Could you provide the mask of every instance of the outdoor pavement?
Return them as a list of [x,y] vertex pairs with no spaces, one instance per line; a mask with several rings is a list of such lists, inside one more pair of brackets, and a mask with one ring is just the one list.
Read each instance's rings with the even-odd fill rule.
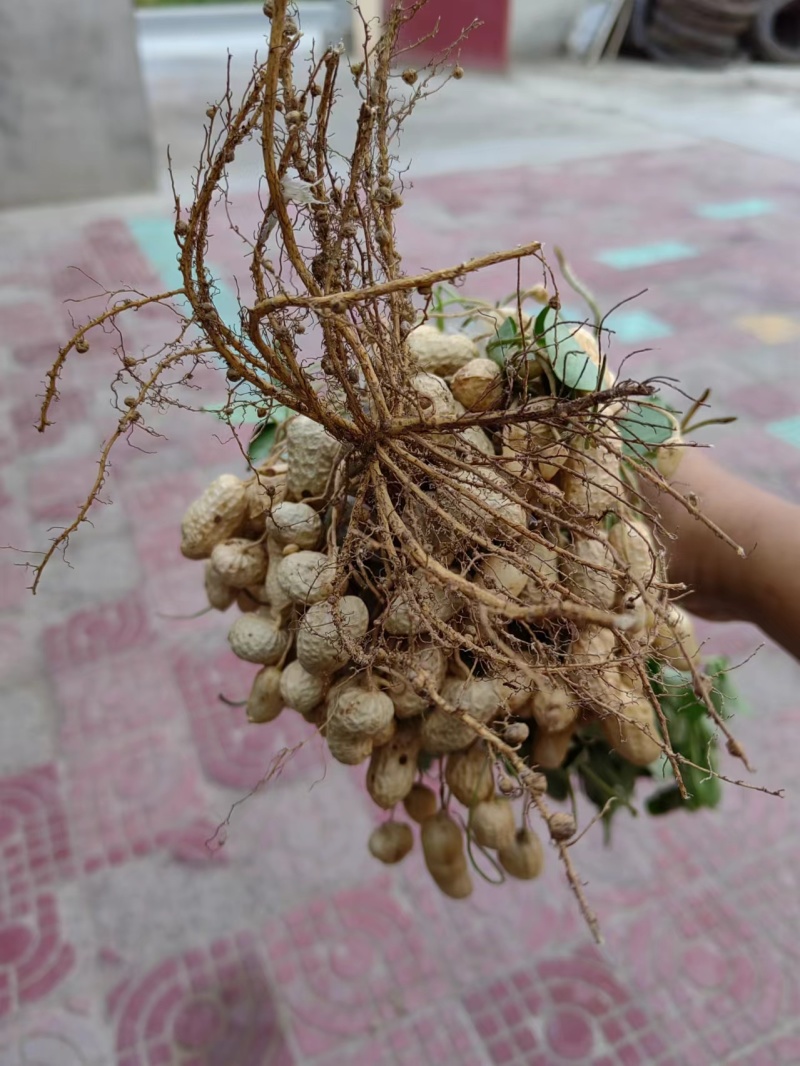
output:
[[[800,1063],[799,668],[769,642],[735,675],[750,708],[734,722],[758,769],[753,782],[786,790],[784,800],[728,786],[719,811],[655,821],[620,814],[612,850],[590,833],[573,853],[603,927],[605,946],[592,945],[552,855],[539,883],[478,886],[469,902],[446,901],[431,885],[415,853],[397,870],[378,868],[365,849],[375,815],[357,771],[326,761],[311,739],[268,787],[233,807],[257,785],[276,752],[308,737],[290,712],[259,728],[217,697],[243,698],[254,670],[225,651],[226,617],[174,620],[203,606],[200,566],[178,553],[178,524],[184,507],[216,473],[243,467],[237,450],[211,415],[179,415],[170,422],[168,440],[137,438],[117,456],[105,500],[70,546],[69,563],[56,562],[33,600],[20,554],[8,551],[0,575],[0,1066],[541,1066],[571,1062],[593,1066],[768,1066]],[[436,267],[533,238],[560,245],[606,307],[648,289],[613,315],[612,363],[641,348],[633,366],[678,378],[692,391],[712,385],[716,413],[739,415],[738,423],[706,433],[722,463],[791,498],[800,498],[799,218],[800,71],[768,77],[748,70],[704,78],[626,66],[587,73],[559,66],[502,78],[468,76],[425,105],[402,147],[415,160],[414,183],[398,222],[407,269]],[[168,198],[152,197],[0,215],[0,544],[31,551],[72,516],[94,473],[98,445],[115,421],[106,386],[116,337],[99,340],[67,370],[53,427],[42,437],[33,430],[40,381],[93,282],[160,290],[174,269]],[[159,141],[171,140],[181,182],[197,147],[197,125],[215,84],[213,62],[183,56],[170,70],[146,68]],[[743,661],[764,641],[754,629],[737,624],[707,628],[709,647]],[[242,254],[221,228],[209,256],[230,301]],[[161,322],[134,319],[125,340],[129,351],[156,342]],[[499,298],[516,284],[503,267],[487,274],[482,291]],[[248,162],[233,191],[252,192]]]

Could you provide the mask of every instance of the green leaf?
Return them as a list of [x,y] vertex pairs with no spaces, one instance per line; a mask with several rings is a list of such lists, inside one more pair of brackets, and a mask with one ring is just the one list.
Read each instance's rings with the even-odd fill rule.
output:
[[432,755],[423,751],[419,753],[417,760],[417,767],[420,772],[425,773],[430,769],[433,764],[434,758]]
[[671,410],[658,403],[649,404],[633,403],[624,418],[619,419],[617,424],[624,446],[629,453],[643,458],[654,453],[658,447],[671,438],[677,430],[677,423]]
[[565,388],[575,391],[590,392],[599,388],[601,381],[601,369],[587,354],[575,338],[576,329],[569,325],[557,321],[547,333],[553,338],[546,344],[541,345],[542,354],[548,361],[554,375]]
[[662,815],[681,808],[684,804],[678,785],[676,784],[660,790],[646,800],[646,806],[648,813],[654,816]]
[[533,333],[534,337],[537,341],[545,335],[547,318],[553,309],[547,304],[542,310],[535,319]]
[[[652,676],[653,687],[666,718],[674,751],[697,766],[681,765],[681,775],[689,795],[687,799],[676,798],[670,790],[654,794],[647,806],[651,813],[660,814],[679,806],[692,810],[717,806],[722,794],[720,780],[710,773],[718,768],[716,731],[704,705],[695,694],[692,676],[668,666],[660,667],[653,661],[649,666]],[[663,767],[665,772],[671,772],[668,762],[664,758]],[[714,676],[716,681],[725,674],[719,670]]]
[[563,801],[567,799],[570,793],[569,776],[565,770],[561,769],[545,769],[544,772],[547,782],[547,794],[553,799],[557,801]]
[[750,710],[731,679],[728,659],[724,656],[716,656],[704,661],[704,672],[714,681],[710,696],[715,709],[721,716],[726,718],[731,717],[733,713],[740,714],[748,714]]
[[276,406],[256,430],[249,443],[247,452],[249,460],[253,463],[261,462],[270,452],[274,444],[277,426],[293,413],[288,408],[281,406]]
[[486,351],[489,358],[502,368],[505,366],[508,354],[521,347],[523,339],[520,333],[515,319],[508,317],[501,323],[496,332],[496,336],[486,345]]

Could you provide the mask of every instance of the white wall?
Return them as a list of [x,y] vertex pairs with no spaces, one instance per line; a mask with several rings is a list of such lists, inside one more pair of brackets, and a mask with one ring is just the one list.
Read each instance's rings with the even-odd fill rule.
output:
[[136,192],[150,187],[153,179],[152,153],[148,119],[138,65],[131,0],[0,0],[0,208]]
[[563,52],[568,33],[576,16],[593,1],[591,0],[511,0],[510,44],[511,58],[522,63],[542,56],[555,55]]

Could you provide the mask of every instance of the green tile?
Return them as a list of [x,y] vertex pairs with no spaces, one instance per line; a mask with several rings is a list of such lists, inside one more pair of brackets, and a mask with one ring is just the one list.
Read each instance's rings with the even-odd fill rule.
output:
[[745,219],[775,212],[775,206],[771,200],[756,198],[735,201],[712,203],[699,206],[695,211],[699,216],[710,220],[721,221],[727,221]]
[[769,423],[766,428],[768,432],[774,436],[795,447],[800,449],[800,415],[787,418]]
[[663,241],[609,250],[599,253],[595,258],[599,261],[616,269],[625,270],[638,268],[695,257],[698,253],[696,248],[681,241]]

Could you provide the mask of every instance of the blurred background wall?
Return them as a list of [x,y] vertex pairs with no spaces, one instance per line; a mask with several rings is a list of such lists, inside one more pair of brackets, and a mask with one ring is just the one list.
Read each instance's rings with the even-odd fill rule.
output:
[[153,163],[150,128],[137,57],[132,0],[0,0],[0,208],[141,191],[152,187]]

